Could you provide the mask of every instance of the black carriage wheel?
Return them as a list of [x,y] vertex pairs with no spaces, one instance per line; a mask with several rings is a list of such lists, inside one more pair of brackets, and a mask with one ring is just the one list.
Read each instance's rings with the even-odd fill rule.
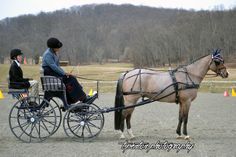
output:
[[46,139],[54,133],[56,128],[57,120],[56,116],[55,111],[51,105],[48,101],[42,98],[38,97],[28,97],[20,100],[15,103],[10,112],[9,117],[9,125],[12,132],[18,139],[24,142],[40,142]]
[[98,136],[102,129],[104,125],[104,117],[103,113],[97,111],[100,109],[100,108],[94,104],[89,104],[91,105],[85,104],[80,104],[75,106],[74,106],[69,109],[64,118],[64,123],[63,121],[64,127],[64,129],[66,133],[69,137],[76,137],[76,138],[81,140],[82,139],[83,141],[92,139],[97,136]]

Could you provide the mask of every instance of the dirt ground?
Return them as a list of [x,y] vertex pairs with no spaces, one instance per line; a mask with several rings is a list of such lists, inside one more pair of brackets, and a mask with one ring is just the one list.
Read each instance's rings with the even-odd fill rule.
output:
[[[133,132],[136,137],[135,139],[131,141],[119,140],[119,135],[114,130],[113,117],[114,113],[109,113],[105,114],[105,125],[100,135],[92,141],[83,143],[73,141],[66,136],[61,125],[59,129],[52,137],[41,143],[23,143],[16,139],[9,129],[8,116],[10,109],[16,100],[13,99],[5,94],[5,99],[0,100],[0,157],[57,157],[59,156],[70,157],[89,156],[94,157],[98,156],[103,157],[108,157],[133,156],[137,157],[150,156],[155,157],[159,156],[164,157],[171,156],[216,157],[232,157],[236,156],[236,151],[235,147],[236,143],[236,97],[224,97],[223,94],[219,94],[199,93],[198,98],[193,102],[190,110],[188,128],[188,134],[192,137],[191,141],[177,140],[175,132],[178,120],[178,106],[175,104],[170,104],[157,102],[140,107],[135,109],[132,119],[132,126]],[[114,94],[102,94],[99,99],[94,102],[101,107],[112,107],[114,100]],[[152,149],[146,149],[149,145]]]

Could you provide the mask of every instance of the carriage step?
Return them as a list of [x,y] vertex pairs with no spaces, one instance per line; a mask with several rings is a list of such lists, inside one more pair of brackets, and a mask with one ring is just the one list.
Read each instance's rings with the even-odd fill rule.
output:
[[23,110],[27,109],[36,110],[34,111],[39,110],[42,108],[40,107],[36,106],[38,107],[32,106],[21,106],[19,107],[15,107],[18,109],[23,109]]
[[89,106],[82,106],[80,107],[79,107],[73,110],[71,110],[72,113],[85,112],[86,113],[89,108]]
[[18,107],[15,108],[20,109],[28,109],[39,110],[43,108],[50,106],[47,104],[46,105],[41,103],[40,105],[33,101],[32,102],[28,102],[29,105],[22,105]]

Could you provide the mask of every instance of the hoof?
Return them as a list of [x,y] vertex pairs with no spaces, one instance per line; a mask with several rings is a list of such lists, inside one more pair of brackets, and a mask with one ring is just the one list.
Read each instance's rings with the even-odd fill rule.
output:
[[190,136],[185,136],[184,139],[186,140],[190,140]]
[[130,136],[129,140],[130,139],[131,140],[135,139],[135,136]]
[[184,139],[184,137],[182,136],[177,136],[176,139]]
[[125,134],[121,134],[120,139],[124,139],[127,138],[123,135]]
[[130,138],[130,139],[134,139],[135,137],[133,134],[132,130],[130,129],[127,130],[127,131]]

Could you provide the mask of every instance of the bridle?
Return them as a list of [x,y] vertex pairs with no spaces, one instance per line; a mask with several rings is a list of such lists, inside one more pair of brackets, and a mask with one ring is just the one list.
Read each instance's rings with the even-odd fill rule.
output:
[[213,72],[217,73],[215,75],[216,77],[220,75],[221,76],[223,76],[223,74],[221,70],[223,69],[227,69],[226,68],[224,65],[224,61],[222,57],[220,56],[219,58],[218,56],[216,57],[212,55],[212,59],[210,64],[209,65],[209,69],[213,62],[214,64],[215,62],[216,70]]

